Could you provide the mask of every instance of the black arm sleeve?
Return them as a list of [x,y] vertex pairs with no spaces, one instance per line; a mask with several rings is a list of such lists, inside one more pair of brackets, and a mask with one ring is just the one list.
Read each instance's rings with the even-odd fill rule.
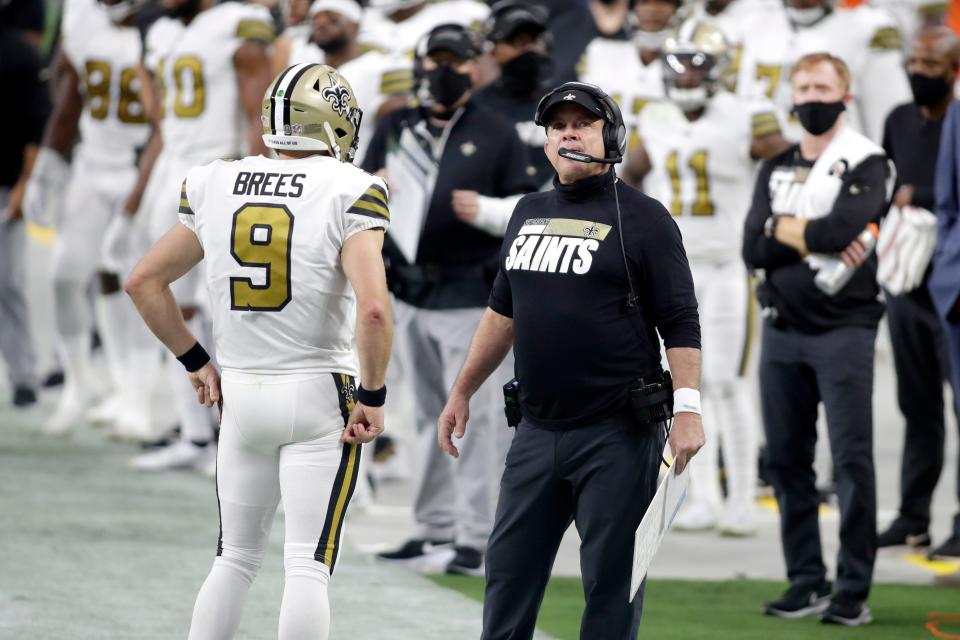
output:
[[768,184],[774,167],[773,161],[766,161],[762,165],[757,177],[751,206],[745,221],[743,236],[742,257],[748,268],[774,268],[800,261],[800,256],[794,249],[775,240],[766,237],[763,232],[765,222],[772,214]]
[[881,155],[868,157],[844,176],[839,193],[830,212],[825,217],[810,221],[806,226],[804,236],[808,251],[820,253],[832,253],[841,251],[849,245],[866,226],[870,221],[877,221],[886,209],[887,200],[885,183],[888,169],[886,157]]
[[686,347],[699,349],[701,345],[698,309],[692,276],[679,229],[670,215],[664,209],[664,214],[642,235],[641,258],[643,280],[640,284],[647,312],[662,337],[666,348]]
[[390,133],[390,126],[391,118],[388,116],[378,121],[375,131],[367,148],[361,166],[361,168],[369,173],[375,173],[385,168],[386,160],[387,139]]

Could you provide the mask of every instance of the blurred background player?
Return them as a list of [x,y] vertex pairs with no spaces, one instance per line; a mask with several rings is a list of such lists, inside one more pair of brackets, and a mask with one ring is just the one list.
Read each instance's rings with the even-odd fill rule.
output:
[[36,403],[37,372],[25,291],[25,249],[26,238],[22,204],[26,184],[42,137],[44,123],[50,111],[48,89],[41,76],[43,61],[36,45],[38,40],[33,30],[42,19],[42,8],[31,3],[13,2],[0,5],[0,79],[10,95],[19,96],[14,100],[4,100],[0,110],[8,122],[14,123],[0,148],[0,352],[5,362],[12,391],[12,402],[15,407],[26,407]]
[[[136,156],[149,137],[146,112],[139,96],[138,64],[141,56],[141,37],[133,23],[136,12],[146,3],[141,0],[68,0],[64,10],[54,107],[27,190],[28,217],[41,224],[57,227],[51,265],[57,349],[67,380],[56,410],[44,427],[49,434],[63,433],[88,416],[89,408],[108,393],[122,388],[131,372],[125,360],[134,309],[120,291],[118,274],[102,270],[102,237],[111,217],[118,213],[136,178]],[[90,338],[96,323],[108,364],[109,382],[105,385],[92,367]],[[121,418],[123,402],[111,402],[106,415]],[[97,320],[95,324],[88,292],[94,283],[98,293],[95,304]],[[79,136],[80,142],[73,151],[72,174],[66,160]],[[136,430],[134,425],[117,427]]]
[[[548,15],[545,9],[535,4],[514,0],[503,0],[493,5],[485,30],[491,55],[499,70],[498,78],[477,92],[476,102],[496,111],[514,121],[520,139],[529,146],[531,164],[536,170],[535,180],[540,185],[547,185],[553,177],[553,170],[542,150],[546,137],[542,127],[537,127],[533,120],[535,110],[553,73],[551,50],[552,40],[548,27]],[[512,212],[512,205],[507,216]],[[505,220],[502,229],[506,228]]]
[[636,129],[639,113],[648,102],[664,97],[662,66],[660,55],[662,46],[676,26],[677,14],[682,4],[681,0],[638,0],[633,6],[633,27],[628,40],[618,40],[599,37],[593,40],[587,48],[581,63],[580,74],[581,81],[603,87],[620,106],[629,135],[628,149],[634,147],[638,141]]
[[[283,640],[327,639],[331,614],[326,589],[340,552],[344,521],[359,471],[361,443],[371,442],[384,428],[385,373],[392,343],[391,313],[381,252],[389,215],[385,182],[351,165],[361,113],[348,82],[332,67],[302,63],[280,73],[263,98],[263,139],[280,154],[276,160],[257,155],[234,162],[221,160],[191,169],[182,185],[179,220],[136,266],[125,285],[145,321],[190,373],[185,377],[208,407],[222,401],[223,416],[217,473],[217,498],[220,532],[215,561],[197,597],[189,634],[191,640],[229,640],[239,628],[247,594],[266,553],[270,530],[281,494],[285,508],[284,585],[277,637]],[[216,366],[183,321],[168,285],[202,261],[206,261],[205,280],[223,371],[223,397]]]
[[371,0],[367,6],[366,15],[359,37],[362,44],[367,47],[384,49],[406,55],[413,60],[415,48],[420,39],[437,26],[442,24],[455,23],[478,30],[489,15],[490,10],[487,4],[473,0],[444,0],[430,3],[426,0]]
[[[894,107],[910,100],[910,88],[904,71],[901,37],[892,19],[885,12],[864,4],[848,9],[836,9],[832,0],[783,0],[782,11],[768,13],[763,20],[755,24],[745,42],[737,85],[738,92],[749,97],[765,96],[773,101],[784,114],[790,114],[792,106],[789,76],[794,61],[811,52],[828,51],[844,60],[851,72],[853,101],[846,113],[848,125],[879,143],[881,139],[885,118]],[[792,141],[800,140],[801,126],[792,117],[785,128],[785,136]]]
[[354,162],[360,166],[378,121],[384,115],[406,105],[412,86],[412,63],[406,57],[379,49],[363,50],[357,37],[363,20],[363,8],[354,0],[314,0],[309,9],[309,29],[282,35],[274,43],[271,62],[274,75],[291,65],[309,62],[326,64],[337,69],[349,80],[364,114],[360,127],[358,151]]
[[461,458],[454,462],[437,447],[435,426],[449,390],[467,352],[471,337],[487,302],[502,239],[464,222],[455,212],[455,189],[500,198],[536,190],[524,146],[510,120],[477,104],[473,98],[480,72],[477,60],[482,48],[477,35],[457,24],[444,24],[433,29],[418,43],[415,73],[419,105],[392,112],[380,122],[364,162],[364,169],[386,175],[387,182],[398,184],[392,198],[393,222],[385,244],[391,288],[397,299],[398,352],[403,370],[408,372],[415,393],[414,416],[420,464],[414,498],[415,529],[411,538],[398,549],[379,554],[381,559],[428,569],[482,575],[483,556],[493,521],[494,485],[503,463],[495,458],[495,429],[505,429],[494,383],[484,386],[474,400],[472,430],[463,442]]
[[[709,410],[707,445],[693,461],[691,495],[675,526],[686,529],[707,529],[718,525],[722,534],[747,535],[755,531],[756,460],[758,452],[759,418],[751,385],[744,377],[755,323],[748,277],[740,257],[742,229],[758,160],[773,157],[786,148],[773,106],[767,100],[746,100],[723,88],[731,67],[731,50],[719,28],[693,18],[684,22],[662,46],[666,100],[649,103],[639,116],[640,142],[624,174],[643,182],[647,194],[661,201],[671,211],[681,231],[696,285],[704,340],[702,400]],[[725,506],[722,501],[718,467],[718,436],[723,449],[728,497]]]
[[[268,11],[262,7],[236,2],[215,4],[210,0],[164,0],[163,5],[177,17],[161,18],[150,27],[145,40],[144,65],[155,80],[159,123],[140,163],[140,177],[125,206],[125,213],[137,216],[137,224],[153,242],[160,238],[176,221],[175,199],[188,168],[217,159],[268,152],[261,139],[260,109],[263,93],[270,80],[267,46],[273,39],[273,25]],[[188,467],[209,469],[214,458],[212,414],[196,402],[195,393],[178,370],[178,365],[168,359],[167,370],[173,385],[176,412],[181,426],[181,438],[167,447],[137,457],[132,464],[142,470]],[[173,289],[187,322],[196,333],[201,333],[203,322],[201,301],[198,297],[199,270],[177,282]]]

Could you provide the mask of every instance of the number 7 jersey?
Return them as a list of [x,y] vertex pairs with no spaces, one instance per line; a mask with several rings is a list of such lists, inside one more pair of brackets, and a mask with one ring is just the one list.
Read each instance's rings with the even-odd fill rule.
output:
[[183,184],[179,208],[181,222],[195,232],[204,250],[206,288],[209,294],[218,361],[223,368],[263,373],[295,372],[359,374],[354,348],[355,298],[339,258],[345,241],[359,231],[388,228],[387,188],[383,180],[331,157],[319,155],[297,160],[279,160],[255,156],[236,161],[219,160],[190,170]]

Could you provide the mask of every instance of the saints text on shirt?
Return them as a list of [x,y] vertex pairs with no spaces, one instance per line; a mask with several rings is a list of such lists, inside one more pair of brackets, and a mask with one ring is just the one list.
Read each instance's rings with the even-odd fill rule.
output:
[[572,273],[580,275],[588,273],[593,263],[593,255],[610,232],[612,226],[591,221],[563,218],[535,218],[526,221],[513,241],[503,267],[508,271],[536,271],[550,273]]

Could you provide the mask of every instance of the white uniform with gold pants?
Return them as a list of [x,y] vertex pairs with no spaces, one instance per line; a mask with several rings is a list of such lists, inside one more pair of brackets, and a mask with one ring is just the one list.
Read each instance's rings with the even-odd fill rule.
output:
[[354,403],[358,365],[354,350],[355,298],[339,259],[343,243],[357,232],[388,227],[387,193],[383,180],[325,155],[298,160],[275,160],[257,156],[233,162],[217,161],[190,171],[183,185],[179,220],[195,232],[204,250],[207,267],[204,274],[219,361],[223,368],[223,414],[217,464],[217,490],[221,522],[221,535],[214,564],[197,598],[189,637],[194,640],[232,638],[239,624],[247,591],[262,561],[278,501],[282,499],[286,518],[284,554],[286,574],[278,637],[284,640],[329,637],[327,585],[339,552],[345,514],[359,475],[361,447],[338,442]]
[[640,117],[640,133],[653,167],[645,182],[647,193],[661,201],[677,219],[695,282],[703,337],[702,399],[704,406],[707,445],[692,461],[691,500],[676,524],[701,529],[715,525],[721,514],[722,498],[719,484],[717,434],[723,446],[729,500],[719,525],[729,533],[745,533],[753,528],[758,428],[759,423],[753,393],[744,376],[751,336],[752,306],[747,273],[740,256],[743,221],[749,206],[756,163],[749,155],[752,140],[779,131],[779,123],[769,101],[748,101],[722,90],[711,98],[701,117],[691,122],[675,104],[665,101],[647,105]]

